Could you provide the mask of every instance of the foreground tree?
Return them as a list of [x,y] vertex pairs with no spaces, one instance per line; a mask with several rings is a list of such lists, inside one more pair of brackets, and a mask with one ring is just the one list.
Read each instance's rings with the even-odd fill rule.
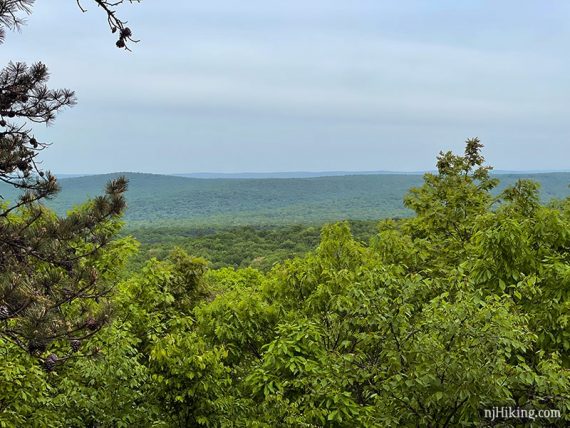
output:
[[[124,194],[127,188],[126,180],[122,178],[109,182],[104,195],[96,198],[66,217],[58,217],[47,209],[42,202],[55,196],[59,190],[56,178],[48,171],[43,170],[37,159],[39,154],[48,147],[47,143],[36,138],[31,127],[32,123],[51,124],[61,110],[75,104],[75,94],[67,89],[55,90],[47,88],[48,70],[44,64],[38,63],[28,66],[22,63],[11,63],[0,72],[0,181],[19,190],[19,196],[11,201],[3,200],[0,206],[0,338],[10,341],[32,355],[41,358],[46,369],[51,371],[62,360],[62,356],[77,351],[85,339],[98,331],[108,317],[108,309],[103,299],[112,287],[115,266],[112,261],[120,247],[130,246],[127,242],[111,244],[120,227],[119,219],[125,208]],[[0,4],[0,42],[5,38],[5,29],[18,29],[33,6],[33,0],[2,0]],[[121,2],[95,1],[106,12],[111,30],[119,32],[118,46],[125,47],[133,34],[116,15],[114,8]],[[57,354],[50,351],[54,346],[59,350]]]

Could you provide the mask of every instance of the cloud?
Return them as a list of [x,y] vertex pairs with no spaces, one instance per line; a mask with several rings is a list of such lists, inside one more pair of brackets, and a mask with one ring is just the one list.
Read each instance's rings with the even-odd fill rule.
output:
[[[430,168],[434,153],[445,146],[460,146],[463,139],[474,134],[488,137],[489,152],[502,154],[496,160],[500,168],[511,169],[505,146],[530,155],[516,160],[523,169],[563,167],[560,153],[568,135],[568,60],[563,54],[569,30],[562,13],[570,11],[566,2],[552,1],[547,7],[537,2],[438,2],[408,1],[404,2],[319,0],[305,1],[178,2],[174,7],[163,2],[144,1],[139,6],[123,9],[141,42],[130,55],[115,49],[102,15],[93,7],[83,16],[68,0],[38,3],[29,25],[22,34],[12,34],[3,48],[8,58],[43,59],[52,69],[53,85],[76,88],[81,103],[71,112],[65,112],[54,128],[38,131],[57,141],[45,158],[60,172],[79,172],[78,167],[98,170],[133,169],[154,172],[208,170],[296,170],[324,168],[316,154],[326,152],[326,164],[335,169],[369,169],[373,157],[390,163],[379,169]],[[175,141],[177,156],[156,158],[164,141]],[[533,144],[541,144],[545,155],[536,157]],[[230,158],[216,155],[229,150],[241,153]],[[110,155],[100,148],[111,148],[125,156]],[[98,162],[81,162],[86,153]],[[298,154],[283,157],[283,147]]]

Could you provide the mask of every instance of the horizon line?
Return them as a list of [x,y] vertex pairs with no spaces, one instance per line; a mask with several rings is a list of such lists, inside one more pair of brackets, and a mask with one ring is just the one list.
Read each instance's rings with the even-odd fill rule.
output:
[[[311,171],[304,170],[290,171],[268,171],[256,172],[252,171],[234,172],[212,172],[208,171],[180,173],[133,171],[90,172],[74,173],[53,173],[56,177],[69,178],[74,178],[118,174],[140,174],[195,178],[207,178],[210,176],[226,177],[253,176],[306,175],[315,176],[362,175],[414,175],[437,172],[436,168],[428,170],[405,171],[391,170],[366,170],[362,171],[340,170],[333,170]],[[493,169],[490,173],[501,174],[529,174],[552,173],[565,173],[570,172],[570,169],[547,169],[525,170],[513,170]]]

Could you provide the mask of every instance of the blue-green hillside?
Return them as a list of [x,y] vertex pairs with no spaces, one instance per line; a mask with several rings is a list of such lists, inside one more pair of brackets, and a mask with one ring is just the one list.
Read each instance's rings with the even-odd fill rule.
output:
[[[132,226],[170,224],[174,223],[184,226],[196,226],[213,225],[220,226],[278,224],[320,223],[344,219],[371,220],[389,217],[403,217],[409,214],[401,201],[410,187],[418,186],[422,181],[422,175],[390,174],[335,176],[308,178],[262,179],[204,179],[136,173],[125,173],[129,181],[127,223]],[[62,192],[47,204],[63,215],[69,208],[101,193],[106,181],[121,174],[110,174],[61,179]],[[501,181],[499,189],[521,178],[530,178],[542,183],[541,196],[544,201],[569,195],[570,173],[521,174],[497,174]],[[0,192],[5,199],[13,199],[15,194],[3,185]]]

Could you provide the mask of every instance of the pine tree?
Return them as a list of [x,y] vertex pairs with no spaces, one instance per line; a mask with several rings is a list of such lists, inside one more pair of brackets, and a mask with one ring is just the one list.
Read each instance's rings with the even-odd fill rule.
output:
[[[0,181],[18,189],[18,198],[11,201],[0,200],[0,337],[10,340],[31,354],[40,357],[48,370],[52,370],[61,358],[47,351],[58,343],[71,343],[70,351],[77,351],[82,340],[96,333],[108,318],[109,312],[104,298],[113,286],[110,275],[118,249],[113,240],[120,227],[120,218],[125,208],[126,179],[122,177],[108,183],[104,195],[95,198],[65,217],[59,217],[45,207],[44,202],[58,193],[59,185],[54,175],[43,169],[36,157],[50,145],[36,138],[31,127],[32,123],[51,124],[62,109],[73,106],[76,100],[74,92],[68,89],[49,89],[47,85],[49,76],[47,67],[41,63],[30,65],[10,62],[0,73]],[[18,29],[24,22],[24,17],[31,12],[34,0],[0,0],[0,44],[5,40],[5,30]],[[118,47],[126,48],[133,34],[115,14],[115,7],[124,2],[92,0],[106,12],[111,31],[119,33]]]

